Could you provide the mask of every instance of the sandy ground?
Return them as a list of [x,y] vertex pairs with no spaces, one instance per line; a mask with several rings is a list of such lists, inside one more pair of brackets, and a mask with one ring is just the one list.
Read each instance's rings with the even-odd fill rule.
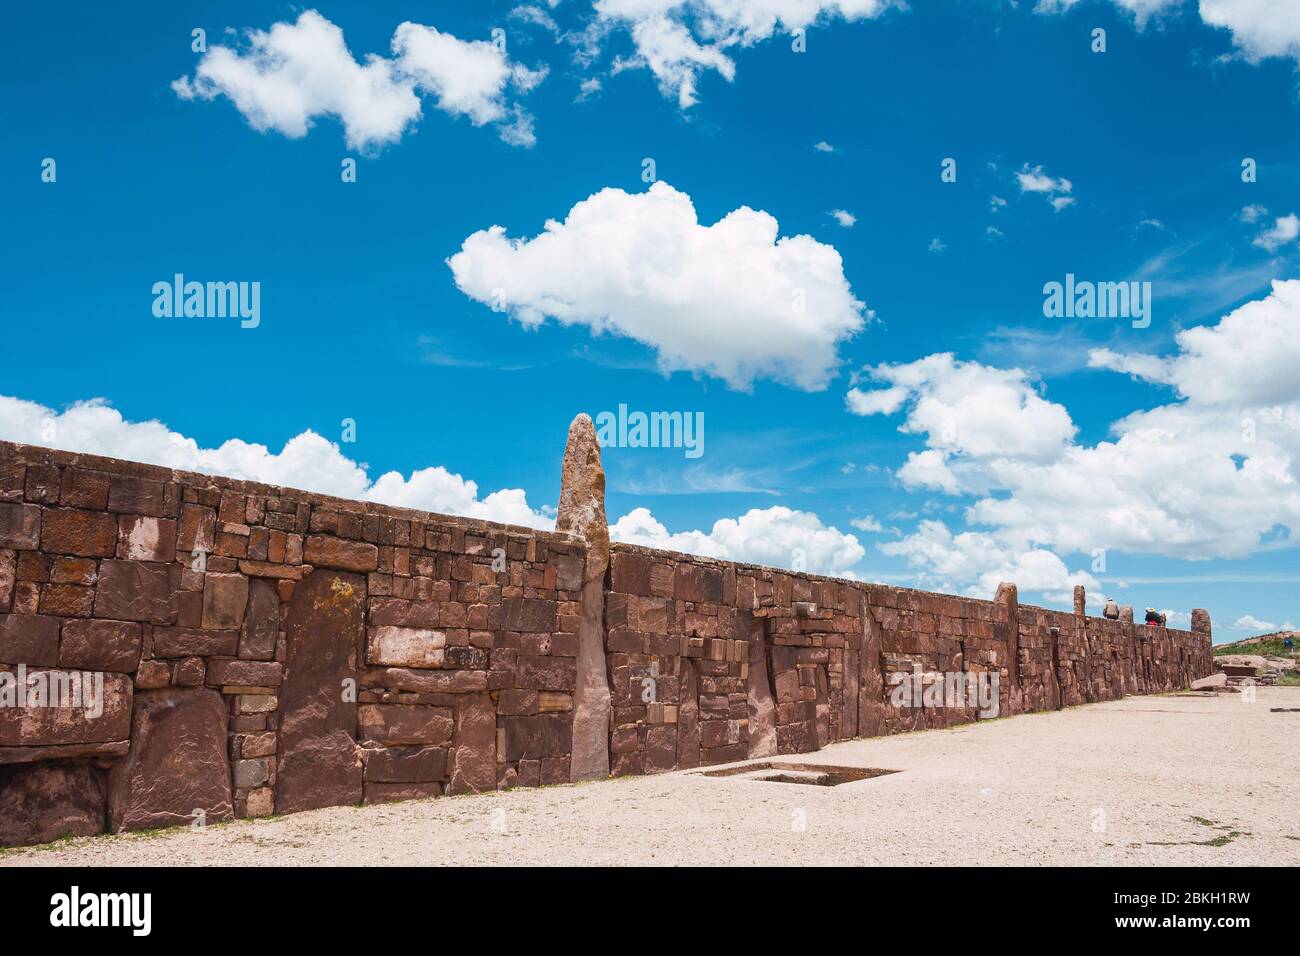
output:
[[842,743],[789,762],[884,768],[901,772],[829,788],[704,775],[692,772],[371,807],[345,807],[206,827],[80,839],[0,854],[0,865],[154,865],[727,864],[1030,864],[1199,865],[1300,863],[1300,713],[1270,713],[1270,707],[1300,707],[1300,688],[1264,687],[1251,704],[1232,694],[1210,699],[1170,695],[1135,698],[942,730]]

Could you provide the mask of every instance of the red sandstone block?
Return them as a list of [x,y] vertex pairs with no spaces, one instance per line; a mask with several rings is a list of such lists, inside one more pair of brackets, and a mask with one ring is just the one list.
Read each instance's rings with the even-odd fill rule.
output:
[[68,467],[63,472],[59,503],[65,506],[97,510],[101,510],[107,507],[110,478],[109,474]]
[[111,557],[115,554],[117,539],[117,521],[115,515],[70,508],[52,508],[45,510],[41,518],[41,549],[46,552],[89,557]]
[[304,559],[307,563],[317,567],[337,568],[350,571],[365,572],[377,570],[378,564],[378,550],[375,545],[364,542],[314,535],[307,538]]
[[0,614],[0,661],[9,664],[39,665],[53,667],[58,665],[58,647],[60,624],[58,618],[33,614]]
[[168,515],[166,487],[163,482],[150,479],[127,477],[114,477],[110,484],[107,506],[109,511],[131,513],[158,517]]
[[40,613],[63,617],[88,618],[93,610],[95,591],[93,587],[89,587],[69,584],[47,584],[42,586],[38,608]]
[[136,671],[139,664],[142,638],[140,623],[98,620],[73,620],[63,624],[59,661],[60,667],[130,673]]

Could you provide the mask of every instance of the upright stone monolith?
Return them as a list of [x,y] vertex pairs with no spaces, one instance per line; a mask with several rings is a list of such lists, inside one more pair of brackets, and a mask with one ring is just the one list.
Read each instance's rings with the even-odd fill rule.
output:
[[1082,616],[1086,615],[1086,588],[1082,585],[1075,585],[1073,591],[1073,609],[1075,615]]
[[580,602],[576,686],[574,698],[572,753],[570,767],[571,782],[609,776],[609,741],[610,697],[605,652],[604,623],[604,577],[609,565],[609,536],[605,507],[605,476],[594,425],[589,415],[579,413],[570,426],[562,468],[562,483],[555,529],[585,538],[587,549]]

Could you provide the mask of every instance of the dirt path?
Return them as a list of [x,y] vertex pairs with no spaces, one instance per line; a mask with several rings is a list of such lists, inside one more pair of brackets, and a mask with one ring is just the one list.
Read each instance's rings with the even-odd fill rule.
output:
[[0,865],[603,864],[1291,864],[1300,864],[1300,803],[1295,798],[1300,772],[1300,713],[1270,713],[1270,707],[1300,707],[1300,688],[1260,688],[1254,704],[1233,695],[1206,700],[1173,695],[1142,697],[937,731],[844,743],[788,761],[891,769],[902,772],[833,787],[706,777],[692,772],[374,807],[335,808],[255,821],[78,840],[0,853]]

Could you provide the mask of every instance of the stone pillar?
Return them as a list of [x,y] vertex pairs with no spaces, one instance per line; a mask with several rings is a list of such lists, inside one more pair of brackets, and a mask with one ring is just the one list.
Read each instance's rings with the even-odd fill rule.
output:
[[1086,615],[1086,588],[1082,585],[1076,585],[1073,590],[1074,614],[1081,616]]
[[1133,610],[1132,606],[1121,606],[1119,610],[1119,619],[1121,623],[1133,624]]
[[1211,621],[1207,610],[1198,608],[1191,611],[1191,631],[1198,634],[1203,633],[1208,637],[1212,636]]
[[580,602],[576,685],[574,699],[572,756],[570,766],[571,782],[609,776],[609,743],[611,702],[605,652],[604,605],[604,580],[609,564],[609,537],[605,507],[605,476],[594,425],[589,415],[579,413],[570,426],[562,467],[562,482],[555,529],[585,538],[587,549]]
[[1008,683],[1007,704],[1004,715],[1020,714],[1023,704],[1020,685],[1018,588],[1014,583],[1003,582],[998,585],[994,601],[994,636],[1007,650],[1007,679]]

